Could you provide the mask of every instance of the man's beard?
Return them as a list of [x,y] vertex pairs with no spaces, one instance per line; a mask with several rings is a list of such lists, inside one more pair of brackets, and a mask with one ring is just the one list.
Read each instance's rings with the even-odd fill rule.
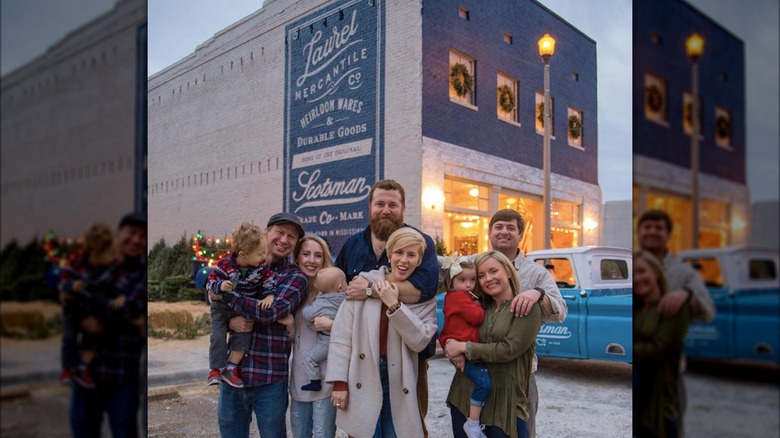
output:
[[384,215],[378,214],[370,217],[370,227],[373,234],[381,241],[386,241],[393,232],[401,228],[403,224],[403,218],[392,215]]

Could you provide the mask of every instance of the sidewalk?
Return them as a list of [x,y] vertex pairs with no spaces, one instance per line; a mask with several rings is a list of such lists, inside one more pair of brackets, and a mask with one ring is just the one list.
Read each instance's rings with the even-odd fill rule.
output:
[[[209,334],[190,340],[164,340],[151,338],[148,340],[147,363],[148,388],[151,388],[201,382],[205,384],[209,369],[208,364]],[[3,388],[21,385],[29,385],[57,381],[60,370],[60,336],[55,336],[44,340],[20,340],[5,338],[0,342],[0,384]],[[443,351],[437,346],[437,357],[443,356]]]
[[45,382],[56,382],[59,376],[60,368],[60,352],[61,340],[60,335],[41,340],[21,340],[10,338],[0,338],[0,386],[4,387]]
[[[5,391],[45,383],[57,383],[60,371],[60,353],[61,339],[58,335],[42,340],[19,340],[5,337],[0,340],[0,385]],[[205,381],[208,371],[208,351],[209,337],[207,335],[191,340],[169,340],[149,339],[147,364],[148,386],[153,387]]]

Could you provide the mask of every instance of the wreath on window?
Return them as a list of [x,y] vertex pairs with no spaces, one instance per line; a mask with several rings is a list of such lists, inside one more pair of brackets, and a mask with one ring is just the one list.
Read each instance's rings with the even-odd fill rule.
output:
[[689,126],[693,127],[693,116],[692,118],[693,110],[693,106],[692,102],[689,102],[685,104],[684,111],[684,117],[685,121]]
[[505,84],[498,87],[499,105],[504,112],[511,113],[515,108],[515,96],[513,91],[511,87]]
[[450,67],[450,82],[458,96],[463,97],[473,91],[474,84],[474,80],[466,65],[462,63],[456,63]]
[[572,139],[576,139],[580,138],[582,129],[582,123],[580,119],[577,115],[571,115],[568,119],[568,126],[569,134]]
[[544,127],[544,102],[542,102],[537,105],[537,121],[542,125],[540,126]]
[[719,139],[729,139],[731,135],[731,128],[729,118],[723,115],[719,115],[716,120],[716,133]]
[[652,85],[646,88],[646,96],[647,104],[651,111],[657,113],[661,111],[663,103],[663,96],[659,87],[655,85]]

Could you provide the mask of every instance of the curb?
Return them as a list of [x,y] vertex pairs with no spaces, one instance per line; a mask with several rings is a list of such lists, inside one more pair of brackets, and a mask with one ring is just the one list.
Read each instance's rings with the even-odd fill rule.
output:
[[197,370],[190,370],[178,371],[161,374],[147,374],[147,385],[151,394],[151,389],[168,386],[194,383],[203,380],[205,386],[205,377],[209,371],[199,369]]
[[148,388],[147,393],[147,398],[148,402],[168,400],[179,399],[180,395],[178,391],[175,386],[162,386],[164,387],[152,388]]

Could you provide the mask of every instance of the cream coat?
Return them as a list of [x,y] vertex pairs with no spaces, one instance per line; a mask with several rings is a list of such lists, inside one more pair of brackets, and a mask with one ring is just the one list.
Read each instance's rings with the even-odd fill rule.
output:
[[[379,349],[381,300],[370,298],[365,300],[347,300],[341,305],[333,325],[328,358],[327,382],[346,381],[349,388],[347,409],[338,410],[336,424],[353,437],[373,437],[382,406],[382,391],[379,370]],[[395,313],[389,316],[387,347],[388,370],[391,410],[397,436],[414,438],[424,436],[419,413],[416,390],[418,365],[418,352],[425,348],[437,330],[435,313],[437,300],[432,299],[423,303],[410,305],[403,304]]]

